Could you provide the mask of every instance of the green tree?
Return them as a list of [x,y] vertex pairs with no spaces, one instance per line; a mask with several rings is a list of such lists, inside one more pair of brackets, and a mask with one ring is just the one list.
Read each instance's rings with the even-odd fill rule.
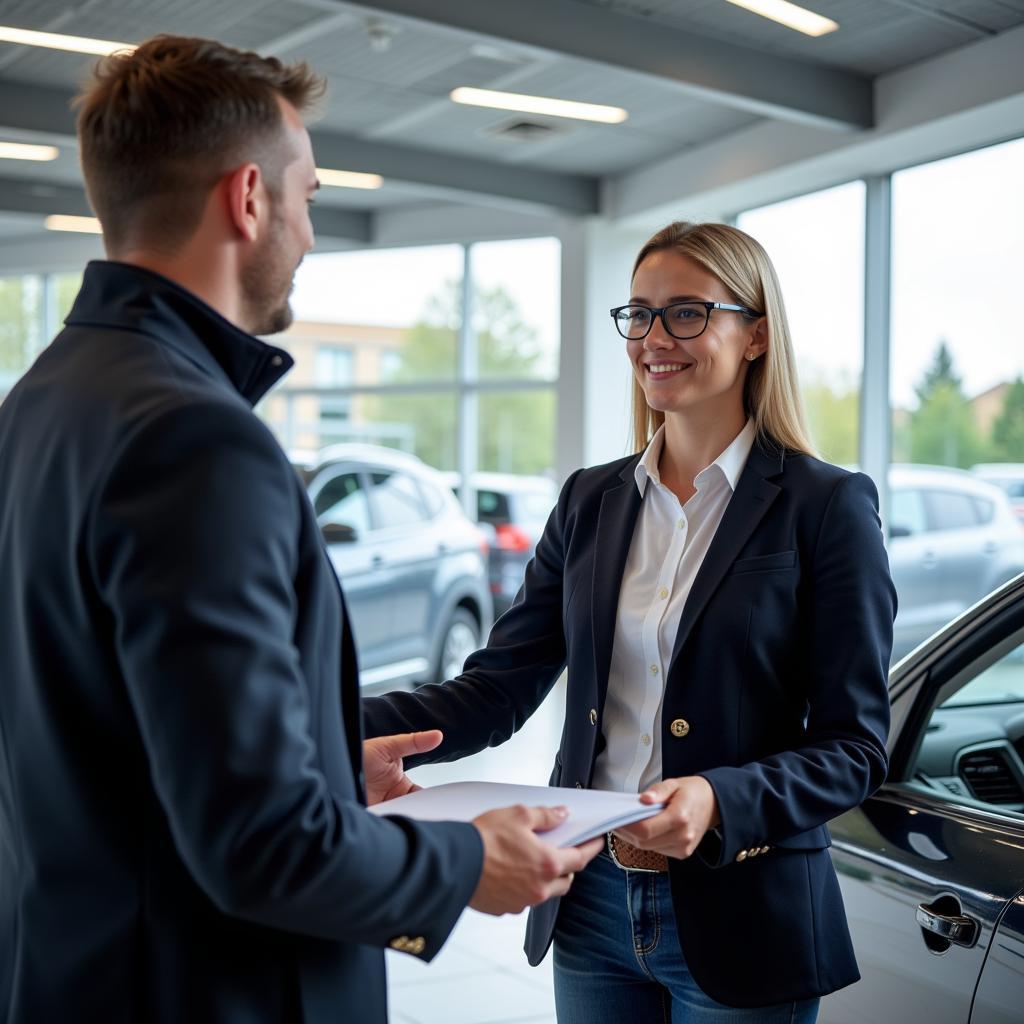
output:
[[838,464],[853,464],[857,462],[859,449],[858,436],[860,391],[855,383],[847,378],[832,384],[821,378],[809,380],[802,388],[810,433],[813,441],[825,459]]
[[[386,383],[439,383],[437,396],[392,396],[371,398],[362,405],[366,417],[377,422],[403,422],[413,424],[415,453],[425,461],[442,469],[454,468],[457,402],[449,389],[455,378],[458,338],[461,314],[461,285],[450,281],[427,305],[420,320],[408,331],[395,363],[385,377]],[[551,466],[555,408],[550,391],[502,393],[482,393],[479,400],[479,468],[518,473],[537,473]],[[542,355],[535,330],[525,322],[516,303],[502,288],[475,288],[473,320],[478,350],[478,377],[485,379],[535,378]]]
[[963,392],[961,379],[956,373],[953,359],[945,340],[940,340],[932,362],[915,388],[919,406],[910,415],[908,424],[909,456],[912,462],[936,464],[966,468],[979,461],[983,454],[983,444],[975,424],[970,404]]
[[1018,377],[1009,387],[1004,398],[1002,410],[992,425],[991,450],[992,461],[1016,462],[1024,462],[1024,377]]

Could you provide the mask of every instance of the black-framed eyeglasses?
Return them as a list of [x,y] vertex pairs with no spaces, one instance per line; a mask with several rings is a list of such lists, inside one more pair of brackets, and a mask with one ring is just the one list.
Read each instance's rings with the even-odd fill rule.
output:
[[707,301],[684,301],[670,304],[660,309],[636,304],[623,305],[609,310],[619,334],[627,340],[642,340],[650,333],[656,317],[660,316],[666,333],[679,340],[687,340],[697,337],[704,332],[709,321],[711,310],[716,309],[739,312],[748,317],[759,318],[762,314],[742,305]]

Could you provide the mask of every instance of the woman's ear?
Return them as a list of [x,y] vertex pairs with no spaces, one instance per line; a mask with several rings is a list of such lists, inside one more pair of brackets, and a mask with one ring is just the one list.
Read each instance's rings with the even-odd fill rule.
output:
[[754,324],[744,355],[748,361],[752,361],[767,352],[769,342],[767,318],[762,315]]

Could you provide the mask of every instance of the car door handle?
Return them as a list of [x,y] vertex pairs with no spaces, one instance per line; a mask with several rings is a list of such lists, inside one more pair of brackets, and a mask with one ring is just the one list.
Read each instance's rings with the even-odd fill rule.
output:
[[923,569],[934,569],[938,564],[938,559],[934,551],[928,550],[922,554],[921,563]]
[[979,931],[979,923],[971,917],[961,914],[946,914],[938,912],[933,906],[921,904],[916,909],[916,919],[921,928],[947,942],[970,948],[977,942]]
[[371,558],[371,566],[374,568],[378,568],[382,566],[384,561],[383,556],[375,554]]
[[983,553],[988,556],[990,556],[998,553],[999,547],[995,542],[989,541],[983,547]]

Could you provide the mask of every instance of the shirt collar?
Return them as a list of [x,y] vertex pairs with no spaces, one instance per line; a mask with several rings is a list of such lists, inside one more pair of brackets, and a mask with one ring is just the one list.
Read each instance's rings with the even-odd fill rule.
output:
[[[698,481],[716,467],[734,492],[740,476],[750,454],[756,435],[756,428],[752,419],[748,419],[744,427],[725,450],[708,466],[698,473],[696,479]],[[645,494],[648,478],[660,485],[658,465],[663,447],[665,426],[661,425],[652,438],[635,469],[635,481],[641,496]]]

